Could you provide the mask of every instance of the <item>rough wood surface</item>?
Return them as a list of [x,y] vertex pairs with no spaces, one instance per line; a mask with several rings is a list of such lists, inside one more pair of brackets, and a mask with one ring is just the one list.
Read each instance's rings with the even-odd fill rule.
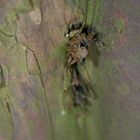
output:
[[[139,62],[140,58],[139,39],[140,34],[139,30],[140,26],[140,20],[139,16],[140,10],[140,0],[110,0],[106,1],[98,0],[25,0],[0,0],[0,140],[66,140],[125,140],[139,140],[140,136],[140,104],[139,100],[140,66]],[[64,100],[63,95],[63,77],[65,58],[63,48],[66,41],[63,37],[66,23],[74,18],[74,15],[87,22],[96,26],[103,35],[104,40],[107,45],[107,52],[101,50],[100,52],[93,48],[90,52],[89,59],[86,64],[94,89],[98,95],[98,99],[94,101],[87,114],[74,109],[66,110],[67,104],[63,103]]]

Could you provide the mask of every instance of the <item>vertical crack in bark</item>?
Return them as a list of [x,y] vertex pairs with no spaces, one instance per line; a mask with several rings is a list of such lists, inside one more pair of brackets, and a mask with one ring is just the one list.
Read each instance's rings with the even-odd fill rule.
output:
[[[47,107],[48,117],[49,118],[48,121],[49,126],[50,130],[51,138],[53,140],[55,140],[53,131],[53,127],[52,122],[50,110],[47,97],[46,93],[46,89],[43,81],[43,79],[42,75],[43,77],[41,67],[37,58],[33,49],[32,49],[27,46],[26,46],[20,42],[18,40],[19,43],[23,45],[26,49],[31,51],[33,53],[37,66],[39,70],[39,74],[37,75],[41,78],[40,79],[43,89],[43,94],[44,98],[42,98],[46,100],[43,102],[45,102]],[[30,75],[30,72],[28,70],[28,65],[27,67],[27,71],[29,72]],[[27,64],[27,60],[26,58],[26,62]]]
[[0,100],[2,101],[0,101],[1,105],[3,108],[4,112],[6,115],[8,119],[8,121],[9,121],[12,128],[12,131],[14,131],[14,123],[13,119],[10,105],[12,104],[10,103],[12,103],[10,98],[8,94],[4,93],[1,93],[1,95]]
[[1,63],[0,66],[0,89],[6,86],[6,83],[4,74],[3,69]]
[[43,81],[43,79],[42,75],[43,77],[40,65],[38,60],[33,50],[31,49],[30,49],[33,53],[38,66],[40,74],[39,75],[42,85],[44,92],[45,101],[47,106],[48,113],[49,119],[48,119],[50,123],[51,134],[52,140],[54,140],[53,128],[51,115],[49,106],[47,97],[46,93],[46,89]]
[[[5,88],[7,85],[7,80],[8,80],[6,75],[5,74],[4,70],[2,65],[0,63],[0,103],[3,109],[5,114],[6,114],[7,117],[9,122],[10,122],[12,129],[13,131],[14,129],[14,125],[13,121],[14,123],[13,118],[11,112],[10,106],[11,102],[11,98],[10,98],[8,93],[7,95],[7,92],[2,91],[6,89]],[[3,90],[1,89],[4,88]]]

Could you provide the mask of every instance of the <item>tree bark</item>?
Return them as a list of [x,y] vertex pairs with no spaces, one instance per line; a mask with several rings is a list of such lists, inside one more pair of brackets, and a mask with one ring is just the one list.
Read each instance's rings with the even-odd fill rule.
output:
[[[129,0],[110,0],[106,1],[100,0],[28,0],[1,0],[0,3],[0,140],[66,140],[126,140],[139,140],[140,136],[140,117],[139,86],[140,78],[139,74],[140,70],[139,60],[140,60],[139,38],[140,34],[139,27],[140,20],[139,16],[140,10],[140,1],[136,0],[133,1]],[[73,107],[68,105],[63,91],[65,59],[65,51],[64,49],[66,41],[63,35],[66,28],[67,23],[74,19],[74,16],[90,25],[95,26],[102,35],[103,40],[105,43],[105,49],[98,50],[91,48],[90,53],[87,60],[86,65],[90,78],[89,80],[95,91],[98,96],[98,100],[93,100],[88,112],[79,111]]]

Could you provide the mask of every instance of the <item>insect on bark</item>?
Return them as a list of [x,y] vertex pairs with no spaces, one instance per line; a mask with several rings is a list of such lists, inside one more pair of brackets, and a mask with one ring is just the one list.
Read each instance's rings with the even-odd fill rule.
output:
[[66,94],[69,89],[71,93],[72,102],[73,106],[82,108],[86,106],[91,103],[92,100],[91,97],[93,94],[96,99],[97,97],[97,96],[91,84],[85,79],[84,78],[80,72],[80,69],[83,67],[90,79],[87,69],[84,64],[86,60],[87,56],[88,58],[89,49],[92,45],[90,44],[94,44],[100,41],[99,39],[99,35],[95,28],[90,27],[92,26],[87,25],[82,22],[78,21],[74,21],[67,25],[67,30],[64,34],[68,41],[66,46],[67,52],[67,57],[65,69],[65,76],[70,75],[70,83],[67,88],[64,89],[65,93],[66,91]]

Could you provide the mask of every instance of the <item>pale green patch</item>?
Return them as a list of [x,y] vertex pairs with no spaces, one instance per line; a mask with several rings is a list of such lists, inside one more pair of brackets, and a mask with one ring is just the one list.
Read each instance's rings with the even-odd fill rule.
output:
[[3,47],[11,48],[12,47],[16,44],[15,36],[11,35],[13,36],[8,36],[0,32],[0,41]]
[[16,2],[18,3],[15,5],[17,5],[16,10],[16,12],[20,14],[20,13],[24,13],[28,12],[33,9],[33,2],[32,4],[30,0],[23,0],[21,1],[21,0]]
[[115,24],[118,32],[121,33],[125,30],[125,21],[123,19],[119,19],[115,22],[117,23]]
[[116,86],[116,88],[118,92],[120,95],[124,95],[130,92],[128,91],[130,90],[128,85],[125,83],[124,83],[121,85]]
[[85,16],[87,16],[86,20],[86,24],[90,25],[92,22],[94,14],[95,7],[93,1],[89,0],[88,4],[87,15]]
[[[131,55],[127,58],[129,62],[130,61],[132,63],[134,63],[138,65],[140,65],[140,54],[138,53],[134,55],[133,54]],[[128,53],[127,55],[129,55]]]
[[60,63],[64,63],[65,59],[66,61],[67,54],[67,50],[66,46],[67,48],[66,43],[65,43],[61,44],[61,45],[54,48],[51,53],[50,58],[51,60],[60,59],[58,60],[62,62]]

